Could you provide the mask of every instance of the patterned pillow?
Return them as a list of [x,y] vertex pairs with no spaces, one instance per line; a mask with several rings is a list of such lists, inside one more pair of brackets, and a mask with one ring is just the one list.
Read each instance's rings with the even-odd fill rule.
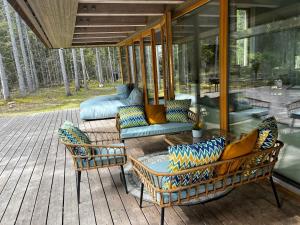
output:
[[[173,146],[169,147],[169,173],[172,173],[191,168],[215,162],[219,159],[225,146],[225,137],[219,137],[213,139],[201,142],[196,144],[186,145],[181,145]],[[192,177],[192,183],[195,183],[203,179],[207,179],[212,175],[213,171],[206,169],[202,171],[198,171],[193,174],[179,175],[172,178],[172,184],[170,184],[170,177],[165,177],[162,182],[163,182],[163,189],[176,188],[176,187],[190,185],[190,181]]]
[[257,142],[257,148],[263,149],[267,149],[272,147],[275,143],[277,141],[278,135],[278,128],[276,119],[273,117],[269,117],[261,122],[261,123],[258,127],[259,132],[259,136]]
[[145,117],[144,111],[142,106],[122,106],[124,107],[119,107],[120,125],[121,129],[126,128],[142,126],[148,126],[148,124]]
[[[81,131],[78,127],[76,127],[71,123],[67,121],[63,124],[62,128],[59,128],[58,132],[59,138],[63,141],[67,143],[76,144],[91,144],[91,142],[87,135]],[[77,152],[74,154],[86,155],[87,153],[90,154],[90,150],[89,148],[77,147],[75,149]]]
[[191,105],[191,99],[187,99],[185,100],[177,100],[167,101],[166,104],[166,116],[168,121],[171,122],[188,122],[188,111]]

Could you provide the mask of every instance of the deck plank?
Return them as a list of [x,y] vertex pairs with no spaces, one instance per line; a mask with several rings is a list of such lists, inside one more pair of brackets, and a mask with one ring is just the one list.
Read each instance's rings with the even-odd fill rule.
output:
[[[118,167],[102,169],[82,173],[81,192],[81,201],[78,207],[76,195],[76,174],[73,168],[71,155],[58,141],[57,130],[66,119],[78,124],[82,128],[90,130],[99,130],[116,131],[114,120],[104,120],[84,122],[79,119],[79,111],[75,109],[20,117],[0,118],[1,129],[0,134],[0,224],[7,225],[13,224],[20,225],[34,224],[38,225],[51,224],[77,225],[82,224],[100,225],[105,224],[158,225],[160,220],[160,208],[144,201],[144,207],[140,209],[138,203],[138,199],[125,193],[123,185],[120,179],[120,171]],[[176,207],[166,209],[165,220],[165,225],[216,224],[247,224],[251,225],[264,224],[300,224],[300,200],[279,188],[279,195],[283,202],[282,208],[278,210],[269,182],[261,182],[242,186],[238,188],[224,198],[201,205]],[[166,150],[166,145],[163,140],[163,136],[135,139],[126,141],[127,153],[136,157],[158,151]],[[115,134],[103,134],[99,136],[104,139],[115,137]]]

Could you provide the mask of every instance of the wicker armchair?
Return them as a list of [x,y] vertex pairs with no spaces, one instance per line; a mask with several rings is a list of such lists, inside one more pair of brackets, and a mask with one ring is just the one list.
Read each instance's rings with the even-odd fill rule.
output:
[[[154,203],[161,207],[161,225],[164,225],[164,208],[176,205],[180,205],[198,202],[206,202],[223,196],[231,191],[232,189],[245,184],[254,182],[265,179],[269,179],[271,183],[278,207],[280,207],[280,203],[272,177],[273,168],[278,159],[279,152],[283,145],[282,141],[277,141],[274,147],[267,150],[254,152],[246,156],[224,161],[219,161],[214,163],[193,168],[174,173],[159,173],[151,169],[136,159],[130,157],[133,166],[133,170],[139,178],[141,182],[140,208],[142,206],[144,185],[152,198]],[[209,179],[203,179],[196,182],[192,182],[194,174],[200,171],[210,171]],[[228,169],[224,175],[218,175],[216,171],[221,165],[226,165]],[[180,184],[175,188],[171,188],[172,181],[176,178],[180,177]],[[183,179],[186,175],[190,175],[189,183],[183,185]],[[165,182],[168,181],[169,188],[165,188]],[[234,171],[230,168],[239,168]]]
[[[114,139],[106,140],[101,139],[101,140],[97,139],[97,133],[99,134],[99,132],[85,132],[87,134],[91,137],[92,143],[90,144],[75,144],[67,143],[62,140],[59,141],[64,144],[71,154],[73,161],[73,166],[77,173],[77,194],[78,204],[80,201],[80,192],[81,172],[84,171],[101,168],[117,166],[120,166],[121,172],[121,177],[124,184],[125,189],[126,193],[128,193],[125,176],[123,165],[127,163],[127,158],[125,145],[122,143],[107,144],[103,144],[105,140],[105,142],[112,142]],[[84,149],[89,154],[78,154],[80,148]]]
[[291,125],[290,123],[290,127],[292,127],[292,129],[295,125],[295,121],[296,119],[300,120],[300,100],[298,100],[296,101],[291,103],[287,105],[288,115],[292,120]]

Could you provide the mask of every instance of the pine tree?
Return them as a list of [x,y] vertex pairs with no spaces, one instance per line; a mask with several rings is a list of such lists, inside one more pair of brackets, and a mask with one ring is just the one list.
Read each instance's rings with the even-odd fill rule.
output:
[[66,95],[69,96],[71,95],[69,82],[66,71],[65,64],[64,60],[63,49],[59,49],[58,52],[59,50],[59,54],[61,69],[63,77],[63,80],[65,88]]
[[0,54],[0,77],[2,89],[2,92],[4,100],[9,100],[10,98],[10,93],[8,83],[7,77],[5,71],[1,53]]
[[76,50],[74,49],[72,49],[72,56],[73,60],[74,72],[75,78],[74,76],[75,84],[75,90],[78,91],[80,90],[80,86],[78,72],[77,59],[76,54]]

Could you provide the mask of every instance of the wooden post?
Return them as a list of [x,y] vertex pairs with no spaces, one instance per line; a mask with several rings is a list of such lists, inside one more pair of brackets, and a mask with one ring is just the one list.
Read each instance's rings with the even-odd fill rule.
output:
[[133,42],[132,46],[132,50],[133,62],[133,68],[134,82],[137,87],[138,85],[138,81],[137,72],[136,57],[135,45]]
[[141,36],[140,43],[140,61],[142,77],[143,84],[144,100],[145,105],[149,104],[148,103],[147,88],[147,86],[146,72],[145,61],[145,50],[144,52],[145,48],[143,39]]
[[228,86],[229,78],[228,67],[229,63],[228,54],[228,37],[229,29],[228,22],[229,24],[228,11],[229,6],[228,0],[220,0],[220,53],[219,57],[220,75],[220,129],[221,129],[227,132],[229,128],[229,121],[228,117],[229,113],[228,106]]
[[164,99],[167,100],[168,100],[168,93],[166,70],[166,60],[165,55],[166,57],[165,50],[165,33],[164,33],[165,31],[163,25],[161,28],[161,40],[162,56],[162,67],[163,83],[164,95]]
[[173,59],[173,55],[172,36],[172,29],[171,16],[171,12],[168,12],[165,14],[166,18],[166,42],[168,57],[168,65],[169,71],[168,69],[169,75],[169,96],[168,94],[169,99],[173,99],[175,98],[174,91],[174,76]]
[[157,63],[156,56],[157,58],[156,51],[156,43],[155,30],[153,29],[151,29],[151,40],[152,58],[152,76],[154,83],[154,103],[155,105],[159,104],[158,84],[157,67]]
[[121,47],[118,47],[119,56],[118,54],[119,62],[120,72],[122,80],[123,85],[125,83],[124,80],[123,70],[122,61]]
[[128,77],[128,81],[130,85],[132,83],[131,70],[130,66],[129,55],[128,46],[125,46],[126,56],[126,65]]

